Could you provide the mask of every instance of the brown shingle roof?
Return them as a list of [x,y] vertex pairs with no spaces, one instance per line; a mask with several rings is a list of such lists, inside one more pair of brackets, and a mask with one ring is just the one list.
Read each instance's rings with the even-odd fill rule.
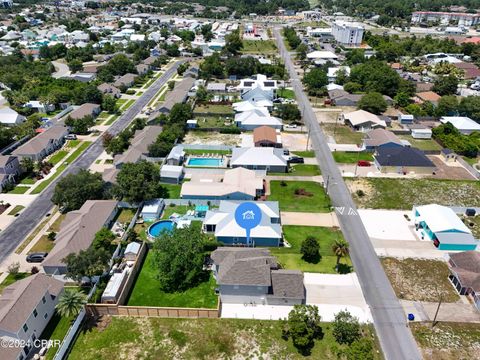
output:
[[277,142],[277,138],[276,131],[274,128],[266,126],[262,126],[255,128],[253,132],[254,143],[256,143],[260,141],[268,141],[272,143],[276,143]]
[[423,92],[418,92],[416,95],[418,98],[424,101],[437,102],[438,102],[441,97],[436,93],[432,91],[427,91]]
[[454,264],[451,267],[451,269],[458,277],[463,287],[471,288],[476,292],[480,292],[480,253],[476,251],[465,251],[467,252],[454,253],[450,253],[450,262]]
[[60,125],[56,125],[47,129],[13,151],[11,155],[24,155],[37,154],[47,147],[51,141],[58,140],[68,133],[67,127]]
[[66,116],[69,117],[75,120],[81,119],[88,115],[92,116],[95,111],[99,111],[100,105],[91,103],[86,103],[81,105],[81,106],[74,110],[69,114]]

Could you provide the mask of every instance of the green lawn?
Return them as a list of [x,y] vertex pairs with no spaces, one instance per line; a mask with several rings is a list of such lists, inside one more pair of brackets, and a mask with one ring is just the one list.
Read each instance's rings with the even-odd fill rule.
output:
[[355,163],[360,160],[373,161],[373,157],[372,153],[364,152],[351,152],[335,151],[331,153],[333,154],[334,160],[338,163]]
[[121,110],[124,111],[125,111],[131,107],[135,102],[137,100],[131,99],[129,100],[128,100],[124,106],[123,106]]
[[412,147],[415,147],[421,150],[427,151],[430,150],[436,150],[440,151],[442,148],[442,146],[432,139],[416,139],[409,135],[397,135],[400,139],[409,141]]
[[10,285],[11,285],[17,281],[25,278],[29,276],[31,274],[29,273],[19,272],[19,273],[15,275],[9,274],[7,276],[0,284],[0,293],[2,292],[4,288]]
[[109,117],[111,115],[108,112],[104,111],[103,111],[98,115],[97,119],[105,119]]
[[211,150],[193,149],[184,149],[185,153],[189,155],[194,155],[213,154],[224,155],[228,155],[232,153],[231,150]]
[[217,296],[214,290],[216,286],[216,282],[211,275],[209,280],[199,285],[184,292],[172,293],[165,293],[159,289],[159,282],[156,277],[157,273],[153,260],[154,256],[152,251],[149,251],[141,270],[137,278],[132,291],[128,300],[128,305],[135,306],[148,306],[171,307],[204,308],[217,308]]
[[314,158],[315,156],[315,152],[312,150],[308,151],[294,151],[293,154],[294,154],[301,157],[308,158]]
[[125,104],[128,100],[129,99],[118,99],[116,103],[116,105],[120,107]]
[[50,252],[53,248],[55,244],[54,241],[49,240],[48,236],[46,235],[42,235],[39,240],[35,243],[28,253],[41,252]]
[[109,120],[104,123],[104,125],[110,125],[118,119],[119,115],[117,114],[116,114],[112,116]]
[[346,179],[347,183],[356,189],[362,189],[365,195],[361,197],[355,192],[353,196],[359,207],[375,209],[410,209],[415,205],[422,205],[434,203],[447,206],[455,205],[458,206],[480,206],[480,183],[476,181],[443,180],[421,179],[397,179],[375,178],[365,178],[361,179]]
[[268,54],[277,53],[277,47],[274,40],[244,40],[242,41],[243,45],[242,52],[245,53],[251,53]]
[[17,205],[7,214],[9,215],[13,215],[11,216],[15,215],[21,211],[26,207],[22,205]]
[[337,124],[329,123],[325,123],[321,125],[326,134],[334,137],[335,141],[339,144],[355,144],[359,145],[363,143],[363,137],[365,136],[363,133],[354,131],[349,127],[342,124],[339,121]]
[[80,144],[81,140],[68,140],[67,145],[67,147],[71,148],[75,148],[76,147]]
[[270,190],[271,194],[267,197],[269,201],[279,201],[280,210],[284,211],[301,212],[330,212],[330,201],[323,188],[320,183],[305,181],[270,181]]
[[478,157],[473,158],[469,158],[465,156],[462,156],[462,157],[466,162],[472,166],[478,163],[480,160]]
[[118,215],[116,219],[117,222],[124,223],[130,223],[130,222],[133,218],[136,212],[136,209],[124,208],[122,208]]
[[304,164],[296,164],[292,165],[288,173],[269,173],[269,175],[275,175],[296,176],[316,176],[321,174],[320,168],[316,165]]
[[[229,120],[224,116],[207,116],[197,115],[196,118],[198,122],[197,123],[198,127],[201,128],[230,128],[235,126],[231,123],[231,119]],[[226,125],[224,124],[228,121],[231,125]]]
[[[283,226],[284,239],[292,246],[290,248],[284,247],[270,248],[272,254],[276,256],[283,268],[295,270],[300,270],[306,272],[331,273],[335,273],[336,258],[332,251],[332,246],[335,240],[344,238],[340,230],[334,230],[330,228],[305,226]],[[300,252],[301,244],[308,236],[312,236],[316,238],[320,245],[320,253],[321,257],[319,263],[309,263],[303,260]],[[341,264],[345,264],[341,268],[342,272],[347,272],[351,271],[351,262],[349,258],[339,260]]]
[[162,183],[161,185],[167,189],[168,191],[168,198],[173,199],[180,199],[181,184],[170,184]]
[[31,187],[25,186],[16,186],[16,187],[7,193],[11,194],[23,194]]
[[194,108],[194,114],[204,114],[202,113],[209,114],[220,114],[233,115],[234,113],[233,108],[229,105],[217,105],[207,104],[205,105],[199,105]]
[[293,90],[285,88],[281,88],[276,91],[278,97],[281,97],[285,99],[295,99],[295,94]]
[[168,219],[172,214],[177,213],[182,215],[186,214],[188,210],[193,210],[196,208],[193,206],[181,205],[177,205],[171,206],[173,205],[170,205],[166,206],[163,212],[162,217],[164,219]]
[[61,161],[68,153],[68,151],[63,150],[59,150],[52,156],[51,157],[49,161],[50,162],[54,165],[55,165]]
[[22,179],[19,183],[25,185],[30,185],[34,184],[37,180],[38,179],[30,177],[26,177]]
[[[69,355],[69,360],[92,360],[147,359],[280,359],[296,360],[307,359],[337,360],[347,358],[341,355],[348,346],[337,344],[333,336],[331,323],[321,323],[323,338],[317,339],[310,355],[301,355],[294,347],[291,339],[287,340],[282,339],[282,323],[278,321],[234,319],[185,319],[134,317],[110,317],[96,326],[90,326],[81,331]],[[376,342],[372,340],[372,356],[367,359],[377,360],[382,359]],[[362,333],[369,339],[374,339],[373,326],[362,326]],[[347,357],[351,359],[365,360],[353,357]]]
[[[49,340],[63,340],[69,329],[71,325],[73,319],[71,318],[62,317],[57,313],[55,312],[40,337],[40,339]],[[54,356],[58,347],[51,347],[47,352],[45,358],[47,360],[51,360]]]
[[140,91],[136,93],[136,96],[142,96],[144,92],[142,91]]

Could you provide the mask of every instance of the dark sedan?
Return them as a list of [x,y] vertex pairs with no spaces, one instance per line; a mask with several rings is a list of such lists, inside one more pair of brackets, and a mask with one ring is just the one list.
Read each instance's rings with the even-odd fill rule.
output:
[[49,253],[42,252],[38,252],[36,253],[32,253],[27,256],[26,261],[30,263],[39,263],[43,261],[46,257],[48,254]]

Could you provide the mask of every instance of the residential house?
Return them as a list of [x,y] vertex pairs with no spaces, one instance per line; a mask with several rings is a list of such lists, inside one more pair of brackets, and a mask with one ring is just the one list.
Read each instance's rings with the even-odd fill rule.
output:
[[332,105],[341,106],[349,106],[356,107],[362,96],[363,95],[357,94],[351,94],[346,91],[342,89],[335,89],[328,91],[328,96],[332,104]]
[[242,201],[221,200],[218,209],[212,209],[207,211],[203,225],[203,231],[214,234],[216,240],[225,244],[230,245],[265,246],[272,246],[279,247],[282,241],[282,230],[278,202],[266,201],[257,203],[262,213],[261,223],[250,231],[250,242],[247,241],[246,233],[245,229],[239,226],[235,219],[235,211]]
[[60,125],[55,125],[48,128],[14,150],[11,154],[23,158],[29,158],[35,161],[40,161],[50,154],[62,147],[65,141],[65,137],[69,132],[67,127]]
[[241,94],[241,99],[244,101],[258,102],[259,101],[272,101],[274,97],[274,91],[272,90],[267,89],[263,89],[259,87],[255,87],[255,88],[243,90]]
[[[41,273],[38,273],[17,281],[3,289],[0,299],[0,341],[7,342],[22,341],[26,343],[38,339],[55,313],[55,307],[63,291],[63,282]],[[31,344],[26,346],[4,347],[0,351],[2,360],[13,360],[26,359],[33,347]]]
[[154,70],[157,68],[154,66],[156,59],[157,61],[157,57],[153,56],[150,56],[148,57],[142,61],[142,63],[148,66],[149,70]]
[[253,139],[255,147],[270,147],[281,148],[282,146],[281,134],[279,130],[269,126],[261,126],[253,129]]
[[258,175],[255,171],[240,167],[234,169],[226,170],[224,174],[197,173],[193,173],[190,181],[183,183],[180,195],[181,199],[235,200],[254,200],[263,195],[265,190],[265,182],[263,177]]
[[366,132],[366,137],[364,141],[364,145],[365,149],[369,151],[373,151],[380,147],[403,147],[404,145],[400,139],[396,135],[390,131],[380,128]]
[[440,118],[440,122],[444,124],[447,123],[451,123],[461,134],[468,135],[475,131],[480,131],[480,124],[473,120],[467,117],[461,116],[444,116]]
[[121,90],[116,87],[112,85],[107,83],[104,83],[98,86],[97,85],[97,89],[102,92],[102,94],[106,95],[110,95],[116,98],[120,98],[121,96]]
[[329,83],[335,83],[337,77],[337,73],[340,71],[344,71],[346,75],[346,76],[350,76],[350,67],[348,66],[340,66],[338,67],[329,67],[327,72],[327,76]]
[[209,82],[207,85],[206,89],[208,92],[219,93],[225,93],[226,91],[226,83],[215,83]]
[[17,125],[25,121],[27,119],[14,110],[8,107],[2,107],[4,108],[0,108],[0,123],[4,125],[10,126]]
[[405,147],[377,147],[374,157],[374,161],[377,168],[383,173],[392,173],[405,174],[409,173],[424,174],[433,174],[436,170],[434,163],[426,156],[424,152],[416,148],[404,146]]
[[133,86],[137,77],[137,75],[136,74],[128,73],[118,78],[113,84],[114,86],[118,88],[125,87],[129,87]]
[[10,183],[14,183],[16,179],[21,173],[21,169],[19,161],[17,156],[7,155],[0,155],[0,192],[6,184]]
[[39,101],[36,101],[32,100],[25,104],[25,107],[31,108],[37,112],[42,113],[47,113],[51,112],[55,110],[55,105],[53,104],[45,104]]
[[156,110],[149,116],[149,121],[155,119],[160,113],[166,114],[170,112],[173,106],[177,103],[185,103],[189,96],[189,93],[195,83],[195,79],[188,77],[182,80],[181,82],[176,84],[173,90],[167,93],[165,100],[163,104],[158,106]]
[[288,170],[288,164],[283,149],[267,147],[253,147],[249,148],[234,148],[232,152],[231,164],[231,168],[242,167],[253,170],[265,170],[269,172],[273,172],[286,173]]
[[199,74],[199,68],[197,67],[190,67],[190,68],[186,70],[183,76],[186,78],[190,77],[191,78],[195,79],[198,78]]
[[179,184],[182,180],[184,176],[184,171],[183,166],[173,165],[164,164],[161,168],[160,171],[160,181],[167,183],[170,183]]
[[270,115],[267,108],[258,108],[251,111],[246,111],[236,114],[234,121],[237,126],[244,130],[251,131],[259,127],[264,126],[268,126],[272,128],[282,130],[283,126],[281,119]]
[[[257,74],[249,78],[241,80],[239,85],[237,86],[237,90],[239,90],[242,94],[254,89],[257,88],[264,91],[265,93],[272,94],[271,100],[273,98],[273,94],[278,88],[278,81],[269,79],[265,75],[261,74]],[[243,99],[246,100],[248,99]]]
[[480,76],[480,71],[479,67],[472,63],[465,62],[461,61],[463,62],[455,63],[452,65],[456,67],[456,68],[462,71],[463,71],[463,78],[467,80],[471,80],[475,79]]
[[153,143],[154,143],[158,136],[162,131],[162,127],[154,125],[152,126],[146,126],[142,129],[136,131],[128,149],[121,154],[115,155],[114,160],[115,168],[120,169],[123,164],[128,163],[135,163],[141,160],[144,156],[148,154],[148,147]]
[[167,155],[165,163],[169,165],[174,165],[178,166],[183,164],[183,162],[185,159],[185,152],[182,145],[175,145],[171,150],[169,154]]
[[247,304],[272,305],[288,305],[303,304],[306,297],[302,271],[295,270],[280,270],[277,260],[268,249],[218,247],[211,255],[214,276],[217,282],[222,303]]
[[341,120],[347,125],[353,128],[354,130],[364,132],[374,129],[381,128],[386,129],[386,122],[376,115],[371,113],[364,110],[358,110],[352,112],[341,115]]
[[479,241],[475,239],[471,231],[462,221],[452,209],[448,207],[434,204],[420,206],[414,206],[412,211],[416,232],[421,239],[430,239],[437,248],[441,250],[449,250],[458,251],[475,250]]
[[68,212],[61,224],[60,230],[57,235],[55,241],[55,245],[53,249],[42,263],[45,273],[50,274],[62,275],[66,273],[67,269],[66,265],[62,260],[71,253],[77,253],[90,247],[97,232],[104,227],[109,228],[117,213],[117,201],[111,200],[87,200],[80,209]]
[[143,75],[147,73],[150,69],[148,65],[142,64],[138,64],[136,67],[136,69],[139,75]]
[[87,116],[91,116],[95,119],[101,111],[101,106],[97,104],[90,103],[86,103],[81,105],[66,116],[69,118],[76,120],[82,119]]
[[78,81],[85,83],[95,80],[97,74],[93,73],[79,72],[63,77],[66,78]]
[[480,311],[480,252],[476,251],[464,251],[466,252],[453,253],[449,253],[449,261],[448,261],[450,273],[449,278],[452,283],[458,291],[460,295],[465,295],[471,299],[476,308]]
[[436,93],[432,91],[426,91],[422,92],[417,92],[413,100],[417,103],[431,102],[434,106],[438,105],[438,101],[440,100],[441,96]]

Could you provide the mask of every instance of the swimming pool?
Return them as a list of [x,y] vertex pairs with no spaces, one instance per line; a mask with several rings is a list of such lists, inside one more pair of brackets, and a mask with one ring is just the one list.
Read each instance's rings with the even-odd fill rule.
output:
[[169,220],[161,220],[154,223],[148,228],[147,233],[148,235],[152,237],[156,237],[160,235],[163,231],[170,231],[175,227],[175,223],[173,221]]
[[216,158],[190,157],[187,164],[189,166],[210,167],[221,167],[223,162],[221,158]]

